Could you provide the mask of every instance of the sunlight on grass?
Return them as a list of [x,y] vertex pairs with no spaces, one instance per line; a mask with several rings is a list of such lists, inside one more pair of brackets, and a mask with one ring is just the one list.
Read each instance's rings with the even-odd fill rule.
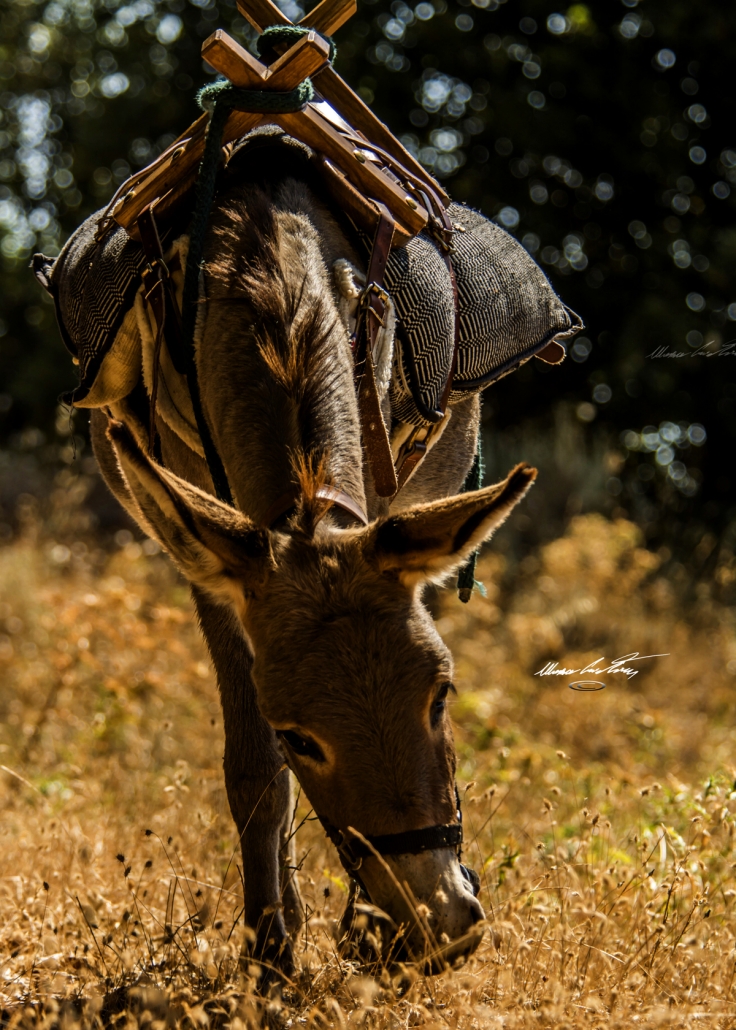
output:
[[[463,607],[449,591],[441,601],[437,625],[455,653],[459,696],[454,706],[460,786],[465,798],[465,859],[480,872],[489,929],[479,950],[462,968],[430,980],[400,969],[374,978],[337,957],[333,933],[345,902],[345,874],[317,824],[307,821],[296,838],[307,921],[298,949],[302,968],[291,990],[263,1002],[254,992],[253,970],[237,965],[244,934],[237,835],[228,811],[221,766],[224,742],[217,687],[183,582],[157,548],[130,541],[110,555],[35,535],[0,550],[0,1007],[7,1026],[253,1026],[262,1023],[317,1027],[568,1027],[733,1025],[736,922],[733,917],[735,783],[734,615],[701,587],[685,608],[632,524],[591,515],[574,518],[566,535],[530,556],[511,575],[501,554],[489,552],[478,567],[489,594]],[[639,662],[637,676],[600,675],[607,688],[588,694],[567,689],[571,677],[533,675],[551,661],[573,669],[633,653],[670,656]],[[301,799],[294,820],[310,813]]]

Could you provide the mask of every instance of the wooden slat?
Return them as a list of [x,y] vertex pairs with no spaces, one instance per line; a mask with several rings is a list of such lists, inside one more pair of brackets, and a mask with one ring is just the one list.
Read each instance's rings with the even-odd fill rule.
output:
[[[328,44],[314,31],[290,48],[276,47],[282,55],[267,69],[221,29],[207,39],[202,50],[205,60],[241,88],[262,88],[277,91],[291,90],[310,75],[322,95],[356,131],[366,136],[366,150],[373,144],[380,147],[447,201],[447,195],[343,80],[327,65]],[[265,120],[274,123],[326,156],[360,192],[386,203],[405,233],[417,233],[427,224],[428,213],[389,177],[383,174],[371,161],[361,162],[354,156],[359,148],[348,141],[312,107],[301,112],[285,113],[278,116],[232,112],[225,127],[223,145],[237,139]],[[169,151],[131,181],[132,189],[117,203],[112,216],[130,232],[140,212],[156,197],[160,198],[157,210],[162,214],[192,186],[204,148],[208,116],[203,115],[179,138]],[[299,23],[330,35],[355,13],[355,0],[323,0]],[[271,24],[291,24],[272,0],[237,0],[240,11],[259,31]]]
[[[175,159],[170,158],[164,162],[137,188],[123,196],[111,213],[112,217],[132,235],[137,238],[132,228],[140,214],[148,204],[158,197],[157,213],[161,216],[171,207],[172,203],[192,186],[196,179],[196,173],[204,151],[205,135],[204,126],[202,131],[193,137],[183,146],[181,154]],[[239,138],[264,121],[261,113],[247,113],[234,111],[227,120],[222,141],[223,145]]]
[[[369,235],[373,236],[379,220],[378,208],[360,191],[355,188],[338,168],[321,155],[318,164],[331,195],[337,202],[341,210],[349,215],[355,224],[365,230]],[[415,234],[397,219],[394,232],[393,247],[404,246]]]
[[445,204],[449,203],[450,199],[443,189],[426,170],[404,147],[374,113],[328,63],[324,69],[312,76],[315,87],[322,95],[354,129],[364,134],[367,140],[375,144],[393,156],[398,162],[433,189]]
[[[169,151],[170,156],[165,161],[160,159],[138,176],[140,185],[132,195],[129,191],[118,203],[112,212],[112,217],[128,231],[143,209],[157,197],[161,198],[156,211],[162,216],[175,200],[190,188],[196,177],[196,171],[203,155],[208,115],[203,115],[182,137],[179,147]],[[329,49],[325,41],[315,33],[310,33],[299,41],[278,63],[273,65],[263,77],[254,82],[250,77],[252,65],[246,64],[240,72],[245,88],[258,88],[267,81],[269,90],[286,91],[293,89],[306,77],[322,66],[327,58]],[[233,141],[272,116],[234,111],[227,121],[223,137],[223,144]],[[211,57],[216,60],[225,52],[231,54],[230,43],[237,47],[237,43],[219,30],[207,40]],[[178,188],[180,180],[184,187]]]
[[308,106],[303,112],[277,114],[272,120],[280,125],[286,132],[327,156],[357,188],[364,190],[367,196],[381,201],[386,204],[396,219],[409,228],[412,233],[419,233],[428,222],[427,212],[408,197],[404,190],[381,172],[369,161],[361,162],[354,156],[358,149],[350,143],[312,108]]
[[[315,86],[355,130],[364,134],[367,139],[386,151],[438,194],[441,200],[447,205],[450,201],[449,196],[420,163],[404,147],[342,78],[328,65],[320,72],[313,76]],[[302,18],[299,24],[313,28],[329,36],[348,20],[356,10],[355,0],[322,0],[317,6]],[[272,0],[237,0],[240,13],[260,32],[270,24],[291,24]]]
[[291,25],[292,23],[284,13],[270,0],[238,0],[238,9],[241,15],[260,33],[269,25]]
[[[333,35],[357,10],[356,0],[322,0],[300,20],[299,25],[311,28],[325,35]],[[272,0],[238,0],[238,10],[260,34],[269,25],[288,25],[292,24]]]
[[265,72],[265,66],[223,30],[219,29],[206,39],[201,48],[202,57],[217,71],[225,76],[236,86],[242,88],[261,88]]
[[264,65],[242,48],[235,40],[222,30],[218,30],[203,43],[202,55],[215,69],[223,74],[235,85],[241,88],[286,91],[294,89],[306,78],[315,74],[325,65],[329,56],[329,45],[317,33],[311,32],[302,38],[268,67]]
[[322,0],[299,21],[299,25],[312,28],[325,35],[331,36],[357,12],[357,4],[356,0]]
[[119,187],[113,199],[112,217],[116,217],[115,212],[119,211],[128,195],[139,188],[140,183],[166,163],[173,153],[189,143],[190,139],[205,131],[208,118],[208,114],[203,114],[161,154],[147,166],[131,176]]
[[[280,90],[293,89],[308,77],[312,77],[327,64],[329,56],[329,44],[316,32],[310,32],[276,59],[267,69],[265,81],[269,90]],[[317,64],[318,56],[321,57],[321,63]],[[285,83],[293,81],[292,86]]]

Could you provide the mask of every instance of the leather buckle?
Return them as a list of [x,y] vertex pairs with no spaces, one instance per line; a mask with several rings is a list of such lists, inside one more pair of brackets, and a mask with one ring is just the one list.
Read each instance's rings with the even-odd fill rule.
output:
[[[434,427],[416,426],[407,438],[402,444],[397,455],[396,465],[399,470],[410,455],[414,455],[419,451],[425,453]],[[425,433],[424,437],[420,440],[419,437],[420,433]]]
[[[367,284],[361,292],[359,300],[359,307],[363,310],[372,314],[376,319],[382,328],[384,325],[384,316],[390,300],[388,292],[376,283],[372,282]],[[371,303],[374,298],[378,300],[382,305],[382,309],[380,313]]]
[[168,278],[170,274],[169,270],[164,260],[160,257],[157,257],[147,263],[150,270],[155,273],[160,272],[161,278]]
[[427,449],[427,444],[426,440],[417,440],[412,441],[410,446],[403,445],[401,450],[400,459],[398,463],[398,472],[400,473],[406,461],[420,455],[423,457],[426,453]]

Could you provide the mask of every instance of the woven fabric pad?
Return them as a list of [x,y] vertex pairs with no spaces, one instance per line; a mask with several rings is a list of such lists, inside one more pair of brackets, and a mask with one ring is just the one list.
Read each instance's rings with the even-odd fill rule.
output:
[[[450,404],[467,392],[480,391],[546,347],[553,339],[565,340],[583,328],[580,318],[561,302],[540,267],[515,238],[481,214],[463,205],[452,204],[448,214],[457,228],[450,253],[457,284],[459,319],[458,361]],[[454,306],[450,274],[436,244],[424,233],[390,255],[385,280],[396,307],[399,324],[391,398],[393,414],[402,421],[422,425],[437,421],[436,413],[451,368],[453,348]]]

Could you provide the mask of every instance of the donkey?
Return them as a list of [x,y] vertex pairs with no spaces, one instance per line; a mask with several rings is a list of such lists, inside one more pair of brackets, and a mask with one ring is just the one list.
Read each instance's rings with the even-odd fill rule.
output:
[[[245,921],[255,934],[250,956],[287,973],[295,967],[291,937],[302,921],[301,901],[286,840],[291,804],[290,768],[326,827],[362,839],[456,822],[455,748],[445,704],[452,686],[452,660],[422,600],[424,586],[441,582],[490,537],[532,483],[537,471],[521,464],[503,481],[473,493],[459,494],[474,456],[480,412],[477,396],[454,404],[446,431],[393,503],[377,498],[362,448],[348,322],[335,286],[334,264],[347,260],[359,270],[362,262],[335,216],[309,186],[292,178],[271,184],[237,181],[221,193],[212,213],[205,250],[196,359],[204,415],[225,468],[236,507],[217,501],[206,463],[159,419],[160,462],[146,454],[146,394],[92,414],[93,448],[110,489],[145,532],[158,539],[191,584],[196,611],[216,670],[224,717],[226,790],[242,845]],[[382,857],[369,848],[354,872],[370,902],[404,928],[404,953],[435,971],[476,948],[482,936],[483,911],[453,847]],[[367,526],[329,499],[339,490],[369,515]],[[293,496],[293,507],[274,521],[272,514],[285,494]]]

